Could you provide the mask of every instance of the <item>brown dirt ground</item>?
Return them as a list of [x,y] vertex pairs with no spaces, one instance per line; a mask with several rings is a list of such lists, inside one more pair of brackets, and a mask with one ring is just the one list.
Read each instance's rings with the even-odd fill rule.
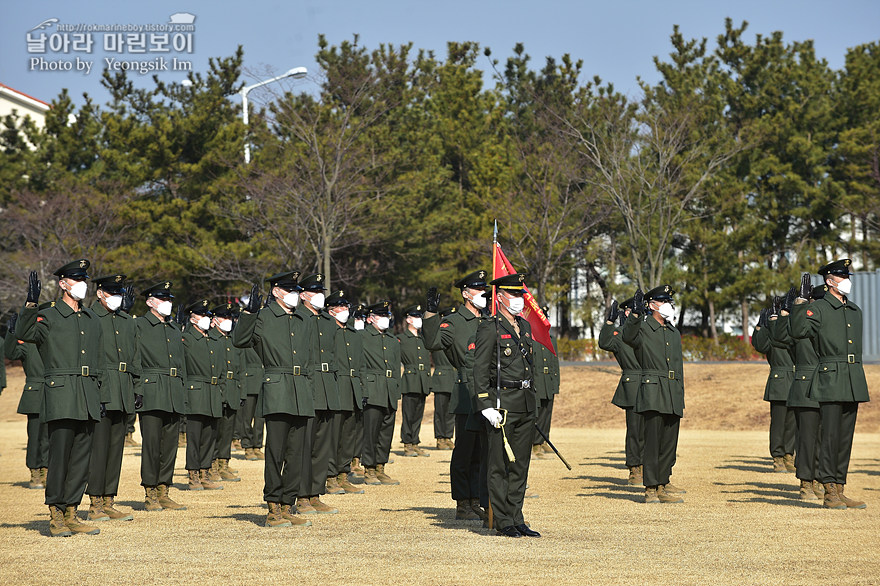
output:
[[[807,584],[819,581],[850,584],[880,583],[880,562],[876,550],[880,489],[880,416],[870,403],[861,407],[847,493],[868,502],[867,510],[825,511],[815,504],[796,501],[797,484],[793,474],[771,474],[767,454],[767,407],[761,400],[767,367],[759,364],[695,364],[685,367],[688,409],[683,421],[674,482],[688,490],[683,505],[643,505],[641,489],[625,485],[622,413],[608,403],[617,379],[614,365],[563,367],[563,386],[554,412],[554,441],[575,469],[569,473],[557,460],[533,460],[529,482],[540,498],[526,500],[526,517],[544,538],[511,540],[493,536],[473,522],[455,522],[448,491],[448,452],[431,451],[431,458],[403,458],[395,435],[396,461],[387,470],[402,481],[400,486],[367,487],[367,494],[324,497],[341,510],[339,515],[319,515],[311,528],[270,530],[263,527],[262,462],[246,462],[238,452],[233,463],[244,479],[216,492],[173,491],[173,496],[190,507],[185,512],[144,513],[139,479],[140,449],[126,448],[118,503],[134,511],[134,522],[101,523],[101,535],[53,539],[46,537],[48,518],[42,491],[26,490],[24,417],[14,413],[23,381],[20,370],[10,369],[9,386],[0,398],[0,581],[4,584],[81,583],[277,583],[292,580],[307,583],[377,583],[463,584],[492,582],[554,584],[674,583],[679,584]],[[183,452],[179,450],[175,482],[184,487]],[[870,388],[880,381],[880,365],[867,367]],[[426,414],[422,442],[431,446],[431,413]]]

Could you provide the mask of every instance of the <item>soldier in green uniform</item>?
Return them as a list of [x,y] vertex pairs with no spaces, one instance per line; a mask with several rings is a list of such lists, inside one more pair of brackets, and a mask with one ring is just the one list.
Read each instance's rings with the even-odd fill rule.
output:
[[476,333],[479,318],[487,305],[486,292],[486,270],[477,270],[458,280],[454,285],[461,290],[463,302],[457,311],[442,319],[438,316],[439,298],[436,288],[429,288],[423,322],[423,334],[429,350],[443,350],[459,376],[449,407],[455,415],[455,443],[450,462],[451,497],[456,501],[456,520],[486,520],[487,516],[483,506],[488,506],[488,491],[485,471],[487,447],[485,431],[480,431],[484,426],[468,429],[468,422],[472,417],[474,408],[471,398],[470,381],[473,373],[466,366],[468,346]]
[[228,467],[231,457],[232,439],[237,413],[244,403],[243,386],[241,380],[242,365],[245,353],[242,349],[234,347],[231,337],[231,332],[238,309],[231,302],[212,308],[211,328],[209,335],[214,345],[215,358],[220,362],[220,381],[219,385],[221,393],[222,413],[217,423],[217,438],[215,444],[214,460],[212,464],[221,481],[241,481],[236,471]]
[[[48,425],[40,416],[43,387],[43,366],[39,351],[35,345],[19,340],[15,332],[18,315],[14,314],[7,322],[7,333],[4,343],[4,355],[7,360],[21,360],[26,378],[24,388],[16,412],[27,416],[27,433],[26,464],[30,471],[29,489],[44,489],[48,467]],[[51,306],[51,302],[40,305],[41,310]]]
[[[241,422],[240,434],[242,447],[245,453],[245,459],[253,461],[266,459],[262,449],[263,444],[265,423],[263,418],[257,414],[256,408],[264,377],[263,365],[260,357],[252,347],[240,349],[243,353],[243,393],[245,397],[244,404],[239,410],[237,419]],[[240,299],[243,307],[247,302],[247,294]]]
[[[825,489],[823,506],[831,509],[866,508],[866,503],[847,497],[844,493],[859,402],[870,401],[862,362],[863,311],[848,298],[852,286],[851,259],[841,259],[827,264],[819,269],[819,274],[824,277],[828,290],[822,299],[817,300],[805,310],[792,313],[790,323],[792,336],[796,338],[808,338],[812,340],[818,356],[818,363],[807,397],[820,403],[821,435],[819,453],[819,476]],[[806,303],[805,299],[799,297],[798,302]]]
[[[434,396],[434,409],[433,426],[437,450],[451,450],[455,448],[453,440],[455,415],[450,409],[451,396],[457,383],[459,375],[443,350],[431,350],[431,356],[434,367],[431,377],[431,391]],[[439,316],[441,320],[457,310],[457,307],[450,307],[440,311]]]
[[[819,403],[806,397],[808,392],[818,363],[818,356],[810,339],[795,339],[791,336],[790,313],[796,311],[806,311],[808,304],[793,305],[794,293],[790,292],[785,298],[785,303],[775,324],[771,323],[771,333],[774,343],[788,347],[795,364],[794,377],[786,404],[790,410],[794,411],[797,425],[796,476],[800,481],[799,499],[804,500],[815,500],[824,498],[824,489],[819,479],[817,470],[821,421]],[[823,285],[812,288],[807,274],[802,295],[809,297],[810,303],[825,296],[827,286]]]
[[770,370],[764,393],[764,401],[770,402],[770,419],[769,442],[770,454],[773,460],[773,472],[794,471],[794,451],[796,439],[796,427],[794,411],[787,408],[786,404],[794,375],[794,364],[787,345],[775,343],[772,338],[772,330],[775,326],[782,300],[778,297],[773,300],[773,310],[766,309],[761,312],[760,317],[751,337],[752,347],[765,356],[770,366]]
[[529,323],[519,315],[524,307],[524,274],[511,274],[489,282],[496,287],[498,314],[494,317],[480,320],[476,335],[473,357],[473,376],[476,407],[488,423],[488,478],[489,500],[498,534],[509,537],[540,537],[540,533],[529,528],[525,523],[522,511],[527,483],[537,404],[533,387],[533,342]]
[[[641,383],[641,369],[632,347],[623,341],[623,326],[633,307],[633,298],[629,298],[619,305],[614,300],[607,312],[605,322],[599,334],[598,344],[600,348],[613,353],[621,369],[621,376],[612,399],[612,404],[624,410],[626,427],[625,442],[625,462],[629,472],[628,485],[643,485],[643,464],[644,441],[643,416],[635,410],[637,396]],[[615,323],[619,318],[619,325]]]
[[265,478],[263,495],[269,509],[266,522],[266,527],[310,526],[311,522],[303,520],[293,509],[300,488],[303,465],[307,444],[306,436],[308,419],[315,415],[311,379],[313,358],[312,353],[315,322],[294,311],[299,302],[298,271],[287,271],[268,277],[271,297],[267,306],[261,309],[262,296],[258,295],[258,286],[254,285],[245,307],[233,332],[233,343],[240,348],[253,347],[263,363],[265,374],[256,412],[266,420],[266,441]]
[[360,391],[362,395],[361,408],[355,411],[355,451],[352,459],[350,477],[354,481],[365,481],[365,471],[362,461],[362,455],[364,436],[364,410],[366,406],[366,397],[360,377],[360,371],[363,367],[363,334],[369,314],[366,305],[359,303],[352,310],[349,324],[358,334],[360,342],[360,368],[357,375],[360,383]]
[[400,483],[385,473],[385,466],[388,462],[400,392],[399,386],[400,372],[400,345],[396,337],[389,332],[391,314],[389,301],[381,301],[370,306],[367,326],[363,332],[363,366],[361,372],[361,382],[366,401],[364,412],[364,433],[362,461],[365,467],[365,483],[373,485],[395,485]]
[[419,435],[424,412],[426,396],[430,393],[431,374],[430,369],[430,356],[421,334],[422,320],[422,305],[414,305],[404,310],[404,332],[398,336],[403,367],[401,383],[401,408],[402,414],[401,441],[404,445],[404,457],[429,456],[428,452],[421,448]]
[[133,520],[133,515],[115,509],[114,500],[118,491],[123,456],[127,414],[134,413],[134,381],[139,371],[139,358],[137,350],[135,320],[121,309],[125,295],[133,296],[133,290],[125,288],[125,274],[114,274],[95,279],[97,303],[92,305],[92,311],[98,318],[102,333],[102,344],[99,383],[101,407],[101,417],[95,426],[92,438],[91,461],[87,489],[90,498],[89,521],[118,520]]
[[186,468],[188,472],[188,489],[193,490],[216,490],[223,489],[222,485],[214,481],[209,475],[217,442],[217,423],[222,414],[221,372],[225,376],[225,369],[221,363],[218,346],[210,336],[212,314],[208,300],[202,299],[191,304],[185,309],[189,321],[183,333],[183,345],[186,364],[186,411],[187,427]]
[[624,325],[623,336],[624,342],[633,347],[637,361],[641,368],[641,381],[634,410],[642,415],[644,430],[643,478],[646,503],[683,503],[682,497],[675,495],[669,482],[676,455],[680,421],[684,408],[683,359],[680,333],[673,324],[674,308],[672,301],[674,292],[669,285],[661,285],[643,294],[639,289],[634,296],[633,308]]
[[[560,386],[558,352],[556,337],[550,332],[550,337],[553,348],[552,352],[540,342],[533,347],[535,356],[534,383],[538,405],[535,433],[532,450],[532,456],[539,459],[554,458],[552,450],[544,441],[544,436],[549,438],[554,400],[559,391]],[[545,316],[549,318],[549,307],[545,306],[541,308]],[[543,437],[538,429],[544,433]]]
[[97,378],[101,361],[101,328],[96,315],[81,304],[87,293],[88,260],[82,259],[64,265],[55,271],[62,294],[61,300],[41,311],[38,306],[41,285],[35,271],[30,274],[26,301],[15,330],[20,339],[34,343],[38,349],[44,366],[43,405],[42,416],[48,424],[49,443],[48,472],[44,501],[50,508],[50,536],[68,536],[73,533],[98,534],[99,528],[80,522],[75,512],[82,499],[88,477],[92,432],[101,410]]
[[173,500],[170,496],[178,444],[179,419],[186,414],[187,391],[185,387],[186,373],[185,357],[180,326],[171,319],[173,294],[171,281],[165,281],[153,285],[142,292],[149,311],[143,316],[136,319],[137,345],[141,362],[140,376],[135,385],[135,407],[138,412],[142,439],[141,462],[141,483],[145,490],[145,511],[186,510],[185,506]]

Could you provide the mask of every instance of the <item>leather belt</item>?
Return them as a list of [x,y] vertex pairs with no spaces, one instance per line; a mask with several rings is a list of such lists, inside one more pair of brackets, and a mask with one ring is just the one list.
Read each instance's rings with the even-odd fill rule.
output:
[[851,354],[847,354],[845,355],[819,356],[819,363],[826,362],[848,363],[850,364],[861,363],[862,361],[861,355]]
[[295,376],[302,376],[302,371],[301,366],[295,365],[291,367],[265,367],[264,372],[267,374],[291,374]]
[[46,376],[81,376],[86,377],[90,376],[90,370],[88,365],[84,365],[80,367],[71,369],[62,369],[58,368],[52,369],[45,369],[43,374]]
[[213,385],[218,385],[220,381],[220,377],[215,376],[209,377],[197,375],[191,375],[187,378],[194,381],[202,382]]
[[508,389],[524,389],[531,388],[531,379],[523,380],[510,380],[500,379],[500,387]]
[[662,377],[671,380],[680,380],[680,375],[677,375],[674,370],[663,371],[657,370],[642,370],[640,374],[646,375],[650,375]]
[[177,368],[173,367],[169,368],[143,368],[142,371],[143,374],[164,374],[173,377],[179,377]]

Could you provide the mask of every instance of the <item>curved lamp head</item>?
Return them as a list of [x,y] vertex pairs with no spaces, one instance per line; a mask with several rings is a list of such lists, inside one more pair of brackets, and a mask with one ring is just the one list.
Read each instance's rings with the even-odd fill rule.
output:
[[291,77],[299,79],[305,77],[307,74],[307,68],[303,67],[296,67],[291,69],[285,73],[285,77]]

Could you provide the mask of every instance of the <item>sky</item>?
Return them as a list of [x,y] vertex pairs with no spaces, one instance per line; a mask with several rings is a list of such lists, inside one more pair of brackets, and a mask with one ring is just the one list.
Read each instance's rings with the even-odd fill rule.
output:
[[[249,84],[303,65],[311,72],[304,80],[284,80],[285,89],[308,91],[315,88],[317,37],[323,33],[332,45],[358,36],[360,44],[372,50],[382,43],[396,45],[412,42],[414,51],[425,48],[444,58],[448,41],[477,41],[503,63],[516,43],[522,42],[537,70],[548,55],[558,58],[567,53],[584,62],[585,81],[597,75],[631,96],[639,94],[637,77],[653,82],[658,80],[652,57],[669,55],[672,29],[677,23],[686,38],[708,38],[712,47],[728,16],[737,24],[748,20],[746,42],[781,29],[787,41],[814,40],[817,54],[836,69],[843,68],[846,48],[880,39],[880,2],[873,0],[741,0],[729,3],[706,0],[627,1],[623,2],[596,1],[450,0],[430,2],[422,0],[309,0],[292,2],[161,0],[144,2],[46,0],[10,3],[0,21],[0,83],[50,103],[66,87],[76,104],[82,104],[84,91],[101,105],[108,99],[100,83],[103,68],[124,66],[123,61],[169,68],[158,73],[163,82],[182,81],[186,74],[181,68],[206,71],[209,58],[231,56],[239,44],[244,48],[245,81]],[[177,12],[194,15],[193,30],[168,32],[168,53],[154,50],[163,45],[162,31],[135,32],[131,49],[138,50],[137,42],[143,33],[145,53],[104,52],[104,44],[114,45],[116,37],[110,32],[59,31],[59,26],[102,25],[166,25]],[[147,75],[131,74],[137,86],[153,87],[151,70]],[[45,34],[45,53],[38,53],[40,34]],[[490,62],[481,56],[478,67],[488,71]],[[34,28],[50,19],[58,19],[39,29]],[[82,44],[92,40],[91,53]],[[258,91],[250,98],[259,103]],[[175,57],[179,68],[173,72]]]

